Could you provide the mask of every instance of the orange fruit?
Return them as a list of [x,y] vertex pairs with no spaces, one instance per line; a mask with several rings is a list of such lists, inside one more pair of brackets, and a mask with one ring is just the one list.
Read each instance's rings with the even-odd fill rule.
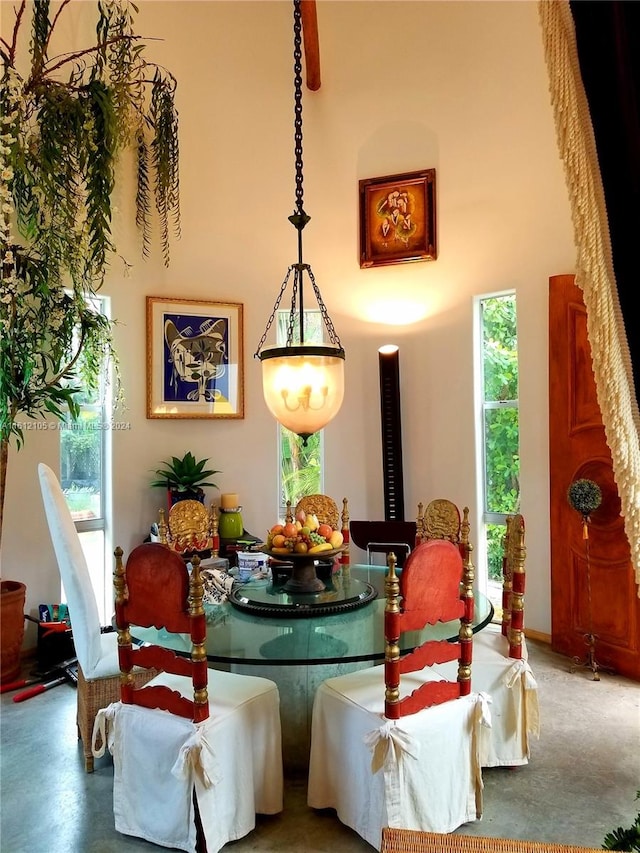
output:
[[318,535],[322,536],[328,541],[333,532],[333,528],[330,525],[322,523],[324,524],[320,524],[317,530]]

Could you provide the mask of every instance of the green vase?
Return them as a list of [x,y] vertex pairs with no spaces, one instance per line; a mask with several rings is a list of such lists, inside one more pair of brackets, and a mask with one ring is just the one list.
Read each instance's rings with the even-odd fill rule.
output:
[[219,526],[219,534],[222,539],[236,539],[242,537],[244,530],[242,517],[240,512],[241,507],[226,509],[220,509]]

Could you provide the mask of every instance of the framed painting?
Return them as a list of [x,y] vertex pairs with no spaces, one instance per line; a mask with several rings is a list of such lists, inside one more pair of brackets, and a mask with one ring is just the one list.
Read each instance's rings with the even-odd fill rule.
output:
[[435,168],[420,171],[361,180],[359,184],[360,200],[360,267],[364,268],[415,261],[437,259],[436,234],[435,186]]
[[244,418],[243,357],[243,304],[197,300],[162,298],[147,296],[147,418]]

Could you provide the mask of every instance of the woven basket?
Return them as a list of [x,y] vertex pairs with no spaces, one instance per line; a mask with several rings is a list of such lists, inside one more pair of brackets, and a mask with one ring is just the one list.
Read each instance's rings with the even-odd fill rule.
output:
[[521,840],[504,839],[476,836],[469,836],[433,833],[385,827],[382,832],[382,844],[380,853],[591,853],[602,848],[595,848]]
[[[94,760],[92,752],[92,737],[95,718],[100,709],[120,700],[120,675],[87,681],[78,663],[77,671],[78,675],[77,690],[77,720],[78,736],[82,741],[86,772],[93,772],[94,766]],[[133,675],[135,687],[141,687],[157,674],[156,670],[150,669],[146,670],[134,671]]]

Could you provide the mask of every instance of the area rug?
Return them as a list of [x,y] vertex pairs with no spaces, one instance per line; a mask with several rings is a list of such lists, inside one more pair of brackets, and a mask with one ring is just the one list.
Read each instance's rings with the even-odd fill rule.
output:
[[503,839],[477,836],[468,836],[433,833],[385,827],[382,832],[382,840],[381,853],[582,853],[602,849],[569,845],[520,840]]

